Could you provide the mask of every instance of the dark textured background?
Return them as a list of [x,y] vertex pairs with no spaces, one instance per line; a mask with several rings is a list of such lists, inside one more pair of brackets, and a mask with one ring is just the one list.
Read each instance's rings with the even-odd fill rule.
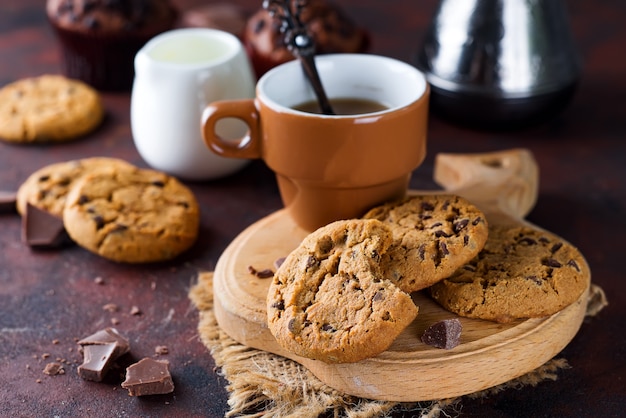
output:
[[[172,263],[146,266],[116,265],[74,246],[62,251],[33,251],[20,242],[20,218],[16,215],[0,214],[0,416],[151,416],[223,416],[227,408],[226,382],[214,369],[213,361],[196,336],[197,315],[186,296],[198,269],[212,269],[225,246],[249,224],[282,207],[273,176],[262,162],[254,162],[237,174],[223,180],[190,184],[202,208],[202,235],[191,251]],[[579,247],[591,266],[594,281],[605,289],[611,304],[595,318],[585,322],[577,336],[561,354],[573,367],[559,372],[557,381],[505,392],[483,400],[464,400],[459,408],[461,416],[499,417],[556,416],[579,417],[622,416],[626,398],[626,341],[624,325],[626,314],[626,288],[623,251],[626,240],[626,134],[626,2],[569,0],[568,5],[575,37],[585,65],[580,87],[571,105],[555,119],[534,128],[511,133],[481,132],[456,127],[432,116],[429,129],[429,154],[424,164],[413,173],[413,188],[434,188],[432,169],[436,152],[482,152],[525,146],[533,152],[541,168],[540,197],[528,220],[557,233]],[[153,355],[155,345],[167,345],[176,387],[175,394],[142,399],[132,398],[114,382],[99,384],[82,381],[75,372],[81,358],[74,341],[110,324],[113,317],[119,320],[117,328],[131,340],[134,359]],[[22,146],[0,143],[0,190],[15,190],[32,171],[53,162],[98,155],[119,157],[145,167],[133,145],[129,124],[129,94],[104,94],[108,119],[96,133],[73,143],[44,146]],[[0,86],[23,77],[60,72],[58,50],[44,14],[44,0],[22,0],[0,3]],[[370,29],[373,52],[409,61],[416,50],[436,4],[434,0],[420,1],[340,0],[355,20]],[[41,373],[46,363],[57,358],[67,360],[66,375],[50,377]],[[237,1],[248,13],[260,6],[261,1]],[[121,308],[112,314],[101,307],[110,302]],[[178,0],[181,7],[199,4],[201,0]],[[129,314],[133,304],[143,311],[138,317]],[[98,275],[104,279],[103,286],[93,283]]]

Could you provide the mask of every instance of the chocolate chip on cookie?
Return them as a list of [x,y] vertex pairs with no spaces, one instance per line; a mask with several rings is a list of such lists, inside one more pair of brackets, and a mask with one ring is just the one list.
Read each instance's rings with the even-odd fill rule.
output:
[[387,349],[404,328],[413,321],[418,311],[410,296],[385,278],[380,268],[380,260],[392,242],[391,231],[384,224],[376,220],[350,220],[335,222],[319,229],[306,237],[297,249],[291,252],[276,272],[267,297],[268,324],[271,332],[282,347],[298,355],[331,363],[355,362],[378,354]]
[[364,219],[376,219],[386,224],[393,233],[393,243],[381,261],[383,270],[387,272],[387,277],[405,292],[411,292],[423,289],[450,275],[458,268],[476,256],[483,247],[488,237],[488,228],[485,216],[478,208],[462,197],[451,195],[421,195],[407,198],[401,201],[388,203],[372,209],[364,215]]

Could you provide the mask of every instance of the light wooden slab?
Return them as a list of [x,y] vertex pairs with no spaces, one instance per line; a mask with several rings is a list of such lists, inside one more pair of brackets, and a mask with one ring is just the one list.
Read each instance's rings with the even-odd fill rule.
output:
[[[220,327],[235,340],[245,345],[284,356],[302,364],[326,384],[345,393],[371,399],[408,402],[455,397],[488,388],[515,378],[535,369],[553,357],[567,345],[579,330],[586,311],[587,291],[576,302],[553,316],[540,319],[522,320],[508,324],[499,324],[487,321],[460,318],[463,328],[460,345],[451,350],[436,349],[421,342],[420,336],[427,327],[438,320],[456,317],[442,308],[421,292],[414,293],[413,297],[420,310],[417,318],[396,340],[388,350],[378,356],[357,363],[330,364],[297,356],[280,348],[267,327],[265,299],[271,279],[260,279],[249,272],[248,267],[252,266],[258,270],[269,268],[275,270],[274,261],[296,248],[307,233],[296,225],[285,210],[280,210],[248,227],[227,248],[217,263],[214,277],[215,313]],[[529,194],[536,194],[536,172],[531,161],[529,175],[530,183],[525,191],[512,193],[509,198],[483,199],[489,222],[525,222],[513,215],[525,215],[535,202]],[[445,180],[437,180],[449,189],[455,189]],[[456,192],[463,195],[463,187],[457,187]],[[438,161],[438,167],[445,167],[445,162]],[[492,204],[503,199],[508,203]],[[496,205],[503,210],[492,211]],[[487,189],[479,187],[481,194]],[[530,157],[524,153],[522,160]],[[511,205],[512,200],[521,203]],[[458,168],[458,160],[453,165]],[[516,150],[514,156],[519,159]]]

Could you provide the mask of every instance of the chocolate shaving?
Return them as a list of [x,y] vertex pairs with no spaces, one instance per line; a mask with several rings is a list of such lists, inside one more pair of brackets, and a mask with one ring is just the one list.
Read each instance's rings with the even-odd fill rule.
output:
[[270,278],[274,276],[274,271],[270,269],[257,270],[257,269],[250,265],[247,269],[250,274],[252,274],[261,279]]

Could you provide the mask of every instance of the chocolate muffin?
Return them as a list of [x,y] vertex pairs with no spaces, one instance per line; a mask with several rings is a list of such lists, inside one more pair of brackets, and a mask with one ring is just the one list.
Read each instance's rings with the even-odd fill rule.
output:
[[[365,52],[369,47],[369,37],[366,30],[358,26],[335,4],[326,0],[310,0],[302,12],[301,21],[308,29],[316,44],[316,54],[339,53],[358,53]],[[261,9],[251,16],[247,21],[243,36],[243,41],[257,75],[259,77],[273,67],[295,58],[284,44],[284,35],[280,33],[278,21],[272,17],[265,9]]]
[[47,0],[46,8],[48,18],[58,37],[61,49],[63,69],[67,77],[79,79],[100,90],[117,91],[127,91],[131,88],[134,75],[134,56],[143,45],[152,37],[174,27],[178,14],[176,10],[168,0]]

